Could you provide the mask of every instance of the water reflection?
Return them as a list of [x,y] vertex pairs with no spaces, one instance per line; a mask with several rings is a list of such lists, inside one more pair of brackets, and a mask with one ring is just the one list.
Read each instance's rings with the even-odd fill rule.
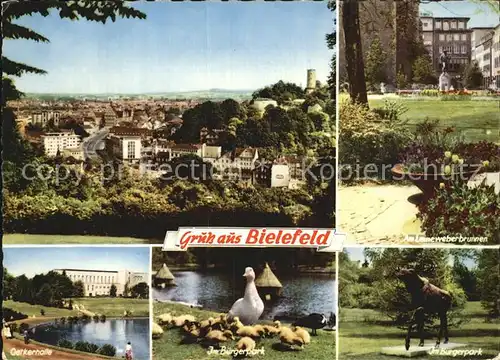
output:
[[135,358],[139,360],[150,358],[149,345],[149,319],[111,319],[104,322],[97,322],[91,321],[83,323],[71,324],[67,323],[63,324],[59,323],[47,324],[38,326],[33,335],[34,340],[53,345],[57,345],[60,340],[65,339],[75,343],[79,341],[86,341],[101,346],[105,344],[111,344],[117,348],[117,352],[116,356],[123,357],[126,343],[130,341],[134,350]]
[[[173,272],[178,286],[170,288],[153,290],[153,297],[161,301],[170,300],[202,305],[205,309],[221,312],[227,312],[235,301],[243,296],[245,283],[243,277],[219,273],[205,273],[190,271]],[[275,316],[306,314],[316,312],[328,314],[334,311],[336,301],[335,296],[335,283],[333,275],[317,274],[300,274],[291,276],[278,276],[283,286],[283,297],[271,304],[266,304],[263,318],[271,319]]]

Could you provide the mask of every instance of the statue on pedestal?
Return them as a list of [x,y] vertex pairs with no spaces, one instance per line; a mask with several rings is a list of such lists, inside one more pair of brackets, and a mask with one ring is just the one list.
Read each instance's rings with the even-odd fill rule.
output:
[[442,91],[447,91],[450,89],[451,81],[450,75],[448,73],[450,59],[449,59],[446,49],[440,56],[441,70],[442,72],[439,77],[439,89]]
[[440,56],[441,69],[442,73],[447,73],[447,71],[449,68],[449,62],[450,60],[446,50],[442,52]]

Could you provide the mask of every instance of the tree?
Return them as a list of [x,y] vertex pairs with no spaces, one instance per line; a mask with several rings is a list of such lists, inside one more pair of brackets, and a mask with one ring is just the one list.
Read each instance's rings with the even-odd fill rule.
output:
[[73,285],[73,296],[71,297],[80,298],[85,296],[85,292],[84,285],[82,281],[76,281]]
[[54,304],[55,299],[54,298],[54,294],[53,290],[49,284],[46,283],[42,285],[42,286],[35,296],[35,300],[36,304],[38,304],[46,306],[53,306]]
[[365,74],[366,82],[372,85],[379,84],[382,82],[386,82],[387,78],[385,70],[387,55],[383,49],[379,38],[375,36],[371,44],[366,56],[365,67]]
[[468,88],[477,88],[481,87],[483,80],[483,76],[477,61],[472,61],[472,62],[468,64],[465,68],[463,76],[464,82],[464,86]]
[[397,74],[396,77],[396,84],[398,89],[404,89],[407,87],[408,83],[406,76],[401,69]]
[[360,103],[368,106],[368,102],[364,69],[364,63],[361,42],[359,8],[359,2],[356,0],[346,0],[341,3],[342,25],[344,30],[345,50],[345,56],[346,68],[349,85],[349,90],[351,101]]
[[149,287],[147,283],[143,282],[141,282],[132,287],[131,292],[131,296],[135,298],[149,299]]
[[116,297],[117,295],[117,289],[116,285],[112,284],[110,288],[110,297]]
[[[327,45],[330,50],[335,50],[337,41],[336,36],[336,13],[337,15],[336,8],[336,1],[332,0],[328,0],[328,7],[334,15],[332,33],[327,34],[326,37]],[[336,53],[334,53],[331,60],[330,67],[330,73],[327,81],[331,99],[336,99],[336,88],[337,84],[336,75]]]
[[413,68],[413,80],[415,83],[426,84],[437,84],[437,79],[434,73],[434,70],[431,58],[428,56],[420,56],[414,61]]
[[491,317],[496,317],[500,316],[500,305],[499,301],[500,297],[500,273],[499,269],[500,259],[500,254],[498,249],[482,249],[478,259],[478,267],[477,272],[478,288],[480,292],[481,302],[482,306],[488,311]]
[[11,299],[15,292],[15,277],[7,271],[7,270],[4,266],[3,271],[3,300],[6,300]]

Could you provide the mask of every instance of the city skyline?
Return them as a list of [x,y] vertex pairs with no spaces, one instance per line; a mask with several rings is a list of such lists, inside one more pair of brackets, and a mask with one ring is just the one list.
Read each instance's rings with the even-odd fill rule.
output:
[[[316,68],[318,81],[325,82],[330,72],[330,62],[333,51],[327,48],[325,37],[333,28],[333,14],[324,2],[228,3],[203,2],[183,3],[148,3],[132,3],[135,8],[146,13],[148,19],[118,19],[115,23],[99,24],[94,22],[61,20],[55,12],[45,18],[41,16],[24,17],[15,22],[33,29],[49,39],[51,43],[39,43],[22,40],[8,40],[4,42],[4,52],[10,59],[48,70],[46,75],[28,74],[14,80],[21,91],[30,93],[119,94],[129,94],[200,91],[211,89],[240,90],[254,90],[281,80],[305,86],[307,68]],[[276,31],[276,27],[283,28],[282,32]]]
[[[15,276],[26,275],[29,279],[38,274],[43,274],[56,269],[72,269],[113,271],[126,270],[137,272],[149,272],[150,254],[149,248],[143,247],[79,247],[77,252],[74,247],[44,247],[26,248],[4,248],[3,266],[7,269],[9,273]],[[32,261],[35,259],[44,259],[44,261]]]

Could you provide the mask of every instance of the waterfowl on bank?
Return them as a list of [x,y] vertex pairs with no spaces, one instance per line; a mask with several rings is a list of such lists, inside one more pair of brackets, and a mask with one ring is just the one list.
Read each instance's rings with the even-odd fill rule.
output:
[[273,325],[263,325],[263,329],[264,327],[266,337],[272,337],[279,334],[281,325],[280,321],[276,320]]
[[317,335],[317,329],[321,329],[325,327],[327,325],[327,321],[326,317],[322,314],[317,313],[313,313],[297,320],[291,325],[294,326],[298,326],[308,328],[312,330],[312,335]]
[[162,325],[170,323],[172,319],[172,315],[169,313],[166,313],[159,315],[157,319],[158,319],[158,324]]
[[310,335],[308,331],[300,327],[293,327],[292,329],[295,334],[301,338],[306,345],[310,343],[311,340]]
[[174,327],[181,327],[186,324],[186,320],[187,321],[190,323],[195,323],[196,321],[195,317],[191,315],[183,315],[179,316],[172,318],[171,323]]
[[157,339],[161,337],[164,331],[163,330],[160,325],[159,325],[155,322],[153,322],[152,327],[152,337],[153,339]]
[[210,332],[206,334],[205,339],[208,342],[217,344],[221,342],[225,342],[229,340],[234,340],[234,337],[232,333],[228,330],[224,331],[216,330],[211,330]]
[[243,337],[237,342],[236,347],[239,350],[245,350],[250,351],[255,349],[256,345],[256,343],[252,338],[248,337]]
[[293,332],[291,328],[285,327],[281,327],[280,332],[280,339],[281,343],[287,345],[291,347],[295,345],[300,346],[300,348],[304,348],[304,340],[299,336]]
[[240,328],[239,328],[236,333],[238,336],[245,337],[260,338],[261,335],[259,333],[253,326],[244,326]]
[[264,309],[264,304],[258,293],[255,283],[255,275],[254,271],[251,267],[247,267],[243,276],[246,278],[247,282],[245,290],[244,297],[239,299],[234,303],[227,316],[228,320],[231,321],[234,317],[238,317],[241,322],[245,325],[255,324],[262,314]]
[[241,328],[244,326],[239,319],[239,317],[234,317],[234,318],[230,324],[229,325],[229,329],[234,333],[235,333]]

